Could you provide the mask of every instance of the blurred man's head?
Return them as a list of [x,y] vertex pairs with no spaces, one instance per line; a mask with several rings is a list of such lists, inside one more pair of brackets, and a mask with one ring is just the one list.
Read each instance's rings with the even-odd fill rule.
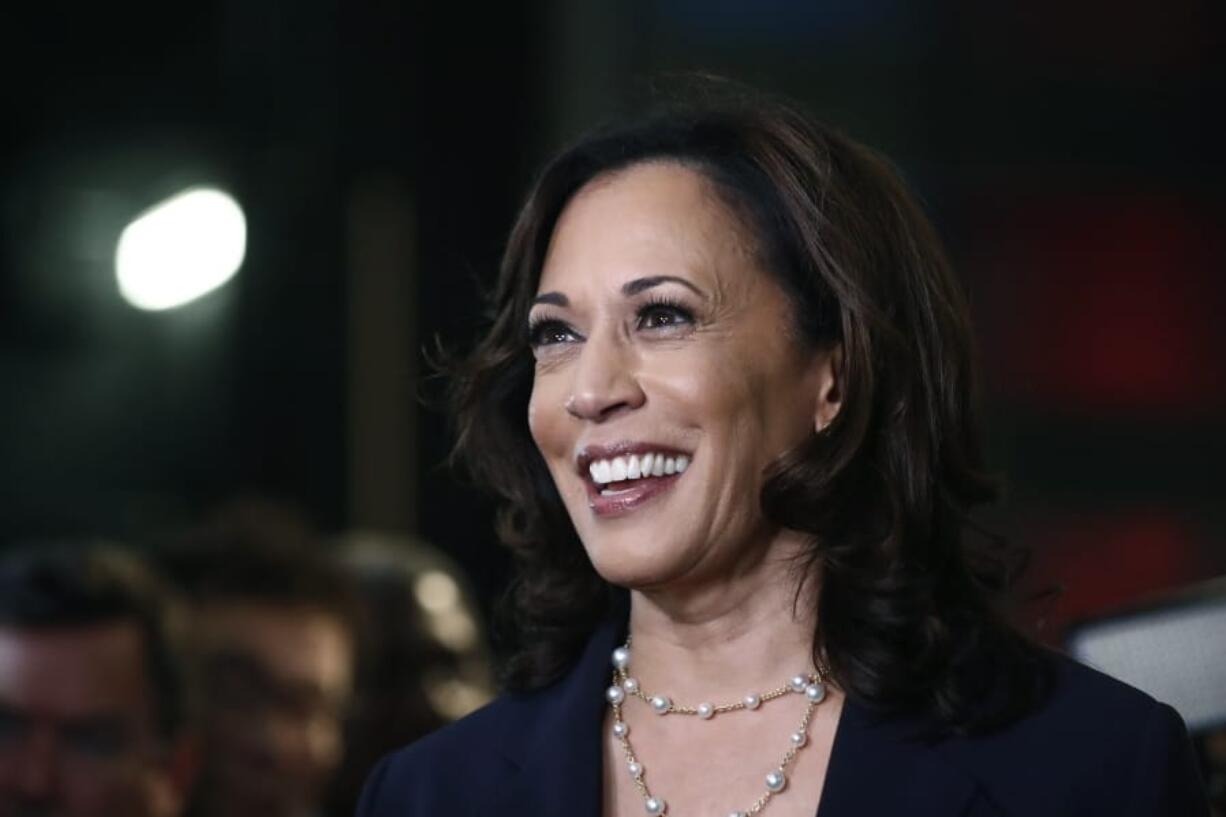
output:
[[151,576],[131,557],[109,548],[10,551],[0,559],[0,817],[59,815],[66,817],[172,817],[180,812],[193,769],[184,727],[185,693],[171,640],[172,605]]
[[189,598],[202,678],[203,730],[203,768],[197,808],[201,817],[295,817],[315,811],[342,757],[344,713],[351,694],[356,653],[346,592],[336,570],[303,526],[270,512],[250,509],[218,519],[167,557],[167,571]]

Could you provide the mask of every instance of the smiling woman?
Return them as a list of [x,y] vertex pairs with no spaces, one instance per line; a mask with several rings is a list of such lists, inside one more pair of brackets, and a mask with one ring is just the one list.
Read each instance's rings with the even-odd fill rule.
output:
[[[728,573],[734,563],[763,558],[776,544],[757,503],[768,466],[834,417],[832,353],[793,341],[793,318],[785,292],[762,267],[736,218],[717,200],[704,176],[680,163],[656,161],[625,168],[580,189],[558,221],[542,268],[538,294],[529,316],[529,337],[536,363],[528,414],[530,431],[593,564],[600,576],[621,587],[642,587]],[[641,475],[647,457],[650,475]]]
[[494,325],[456,373],[457,453],[504,501],[499,533],[520,561],[506,612],[517,639],[504,668],[508,696],[381,763],[372,776],[358,813],[666,814],[881,815],[1145,815],[1206,813],[1182,725],[1169,707],[1026,642],[996,607],[1013,574],[999,541],[964,539],[970,509],[996,495],[980,458],[969,325],[964,298],[927,220],[884,159],[785,105],[709,87],[698,104],[676,106],[586,138],[548,164],[531,191],[510,239],[492,301]]

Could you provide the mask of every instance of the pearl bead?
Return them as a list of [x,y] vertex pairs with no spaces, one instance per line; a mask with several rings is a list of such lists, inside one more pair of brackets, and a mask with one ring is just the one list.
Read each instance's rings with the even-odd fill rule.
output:
[[757,694],[751,693],[744,697],[743,702],[746,708],[750,710],[755,710],[761,705],[761,697]]
[[696,712],[699,717],[703,719],[711,719],[715,713],[715,708],[711,703],[703,702],[696,707]]
[[671,707],[671,701],[665,696],[656,695],[650,699],[650,705],[656,713],[662,715],[668,713]]
[[632,778],[637,778],[641,776],[643,772],[643,768],[642,765],[634,761],[627,762],[627,770]]
[[806,686],[805,690],[805,694],[809,701],[813,703],[819,703],[825,698],[826,692],[825,685],[819,681]]
[[633,677],[626,677],[622,683],[622,687],[627,693],[634,694],[639,690],[639,683],[637,679]]
[[805,675],[797,674],[790,679],[790,686],[793,691],[798,693],[805,691],[806,687],[809,683],[809,679]]
[[798,748],[803,747],[807,742],[807,733],[800,731],[791,733],[790,739],[793,745]]
[[625,692],[620,686],[610,686],[606,691],[606,699],[613,704],[621,704],[625,699]]
[[776,770],[767,774],[765,778],[765,782],[768,790],[773,793],[777,793],[783,790],[786,785],[786,778],[782,770]]
[[655,817],[664,814],[666,809],[666,804],[663,799],[654,797],[647,797],[644,804],[647,814]]
[[615,737],[622,738],[629,734],[629,725],[622,721],[615,721],[612,727],[612,732]]
[[629,649],[623,646],[615,649],[612,654],[612,663],[615,668],[620,669],[625,669],[628,665],[630,656]]
[[728,817],[746,817],[745,812],[741,811],[733,811],[729,813]]

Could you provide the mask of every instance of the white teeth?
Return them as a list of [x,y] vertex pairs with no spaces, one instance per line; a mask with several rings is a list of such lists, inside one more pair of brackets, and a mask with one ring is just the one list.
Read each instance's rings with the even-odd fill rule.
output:
[[625,458],[621,457],[617,457],[613,459],[611,467],[612,475],[612,481],[622,481],[626,479],[627,475],[627,464]]
[[649,453],[641,455],[629,455],[592,461],[589,465],[589,475],[597,485],[683,473],[691,462],[688,456],[668,457],[661,453]]
[[640,467],[640,458],[636,455],[631,455],[628,459],[626,478],[632,480],[640,478],[642,474]]

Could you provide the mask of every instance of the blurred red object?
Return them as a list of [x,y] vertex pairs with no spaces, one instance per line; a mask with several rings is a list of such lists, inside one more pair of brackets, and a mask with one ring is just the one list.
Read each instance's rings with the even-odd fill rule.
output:
[[1154,423],[1165,418],[1203,417],[1226,408],[1226,293],[1226,254],[1218,237],[1218,215],[1167,197],[1073,198],[1032,202],[1006,213],[996,213],[985,234],[1002,233],[994,249],[984,330],[995,387],[1009,398],[1058,413],[1141,416]]
[[1035,558],[1026,584],[1044,588],[1060,587],[1060,592],[1047,609],[1044,637],[1059,640],[1064,629],[1076,620],[1118,609],[1145,597],[1201,579],[1206,575],[1208,548],[1197,533],[1174,513],[1158,508],[1130,512],[1079,514],[1040,523],[1030,531]]

